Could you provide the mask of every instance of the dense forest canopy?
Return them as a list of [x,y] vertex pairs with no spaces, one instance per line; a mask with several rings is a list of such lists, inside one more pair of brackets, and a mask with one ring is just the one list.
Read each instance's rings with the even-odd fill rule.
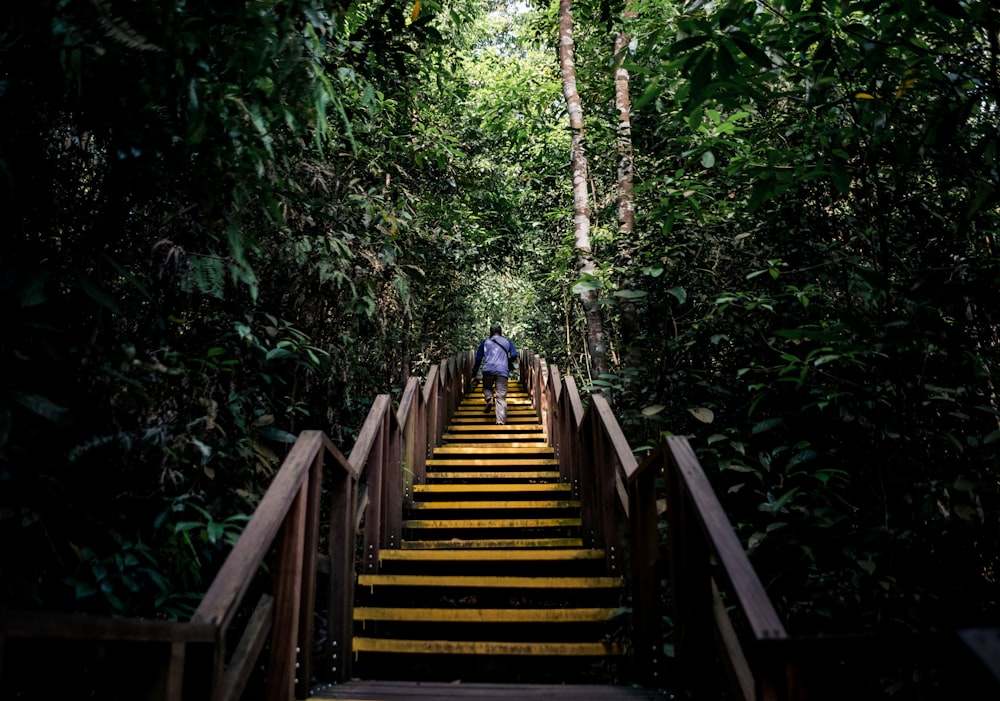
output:
[[[185,618],[299,430],[318,427],[348,449],[375,393],[392,392],[447,354],[471,348],[497,320],[511,337],[610,397],[636,450],[650,447],[662,433],[688,434],[790,630],[802,633],[930,629],[997,621],[999,423],[995,378],[998,369],[1000,13],[992,1],[577,2],[573,7],[576,82],[585,119],[593,271],[581,276],[574,250],[569,131],[557,51],[557,6],[497,2],[260,0],[226,4],[204,0],[37,2],[6,6],[0,30],[0,206],[0,299],[5,319],[0,396],[0,585],[7,605]],[[596,291],[608,349],[608,372],[591,372],[580,291]],[[622,153],[631,167],[634,228],[620,226]],[[623,133],[615,90],[616,69],[628,73],[631,127]]]

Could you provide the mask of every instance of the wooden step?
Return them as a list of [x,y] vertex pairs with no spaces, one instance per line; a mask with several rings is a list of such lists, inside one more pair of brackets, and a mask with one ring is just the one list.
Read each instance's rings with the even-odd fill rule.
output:
[[544,430],[542,424],[533,424],[499,425],[492,424],[490,425],[454,425],[449,427],[449,431],[455,433],[477,432],[494,433],[517,433],[519,436],[521,431],[527,431],[540,432]]
[[[490,448],[503,446],[510,447],[525,445],[528,440],[545,444],[546,437],[544,433],[527,432],[519,433],[507,432],[503,433],[493,432],[476,433],[462,432],[460,433],[447,433],[442,435],[442,440],[454,443],[458,441],[468,442],[483,441],[490,441]],[[514,438],[514,442],[507,442],[496,443],[492,441],[510,441]],[[494,426],[498,428],[505,428],[505,426]]]
[[[554,448],[544,445],[517,445],[509,447],[490,445],[489,449],[492,456],[503,455],[524,455],[541,454],[554,455]],[[435,448],[434,456],[453,455],[482,455],[484,449],[483,446],[453,445],[446,445]]]
[[479,480],[502,479],[540,479],[559,480],[560,474],[556,471],[520,471],[514,472],[510,471],[442,472],[427,473],[427,479],[468,479]]
[[612,608],[585,608],[539,609],[521,608],[511,609],[437,608],[356,607],[354,615],[355,621],[396,621],[419,622],[476,623],[573,623],[606,621],[619,610]]
[[[505,538],[483,539],[464,539],[454,538],[450,540],[420,540],[410,541],[404,540],[401,544],[401,550],[446,549],[535,549],[564,548],[581,548],[583,544],[582,538],[561,537],[559,538]],[[380,551],[383,554],[391,551]]]
[[425,587],[515,589],[614,589],[622,586],[622,579],[618,577],[534,577],[512,576],[454,576],[375,574],[360,574],[357,581],[360,586]]
[[311,699],[338,701],[507,701],[514,699],[521,701],[664,701],[669,697],[665,691],[638,687],[602,684],[533,684],[487,683],[384,681],[353,680],[341,684],[325,686],[312,691]]
[[428,468],[435,467],[445,467],[466,466],[473,467],[520,466],[530,467],[539,466],[556,466],[560,463],[556,458],[541,458],[537,459],[525,458],[514,458],[490,457],[488,458],[467,458],[463,459],[451,458],[444,459],[432,458],[427,460],[425,464]]
[[543,656],[617,656],[621,654],[620,646],[614,643],[592,642],[567,642],[563,643],[543,642],[456,641],[383,639],[375,638],[355,637],[353,641],[353,651],[358,652],[384,652],[414,654],[492,656],[496,655]]
[[416,550],[412,549],[380,551],[380,559],[384,561],[432,561],[436,562],[447,561],[528,561],[533,562],[548,561],[602,560],[605,555],[604,549],[578,548],[550,549],[536,549],[484,548],[482,549],[452,549]]
[[[481,397],[473,401],[461,403],[456,407],[456,411],[462,411],[473,412],[475,411],[484,412],[485,402]],[[528,401],[511,400],[508,396],[507,403],[508,410],[515,410],[524,413],[530,413],[534,414],[535,410]]]
[[486,510],[514,510],[537,509],[551,510],[570,509],[580,509],[580,502],[575,500],[562,501],[548,500],[524,500],[484,501],[437,501],[415,502],[409,508],[416,510],[469,510],[473,509]]
[[426,529],[516,529],[541,528],[581,527],[581,518],[526,518],[522,519],[411,519],[402,521],[402,528],[415,530]]
[[571,493],[571,486],[563,483],[533,483],[529,484],[419,484],[413,486],[414,495],[439,495],[449,493],[465,493],[514,492],[518,493],[533,492],[543,492],[547,493],[558,492]]
[[[441,448],[456,449],[462,449],[461,453],[482,455],[484,452],[506,454],[513,450],[528,449],[529,453],[548,451],[555,451],[542,441],[520,440],[521,436],[484,436],[483,440],[494,441],[486,445],[482,444],[470,443],[468,437],[459,438],[460,442],[448,443],[444,446],[435,449],[435,454],[455,454],[452,452],[444,453]],[[448,440],[449,436],[444,436],[444,440]]]

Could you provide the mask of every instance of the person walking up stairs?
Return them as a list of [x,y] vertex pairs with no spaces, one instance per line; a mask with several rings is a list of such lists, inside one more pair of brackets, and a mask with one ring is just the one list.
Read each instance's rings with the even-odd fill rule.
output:
[[479,344],[476,353],[473,375],[474,377],[482,367],[482,389],[485,401],[484,413],[489,414],[492,406],[494,410],[497,425],[505,425],[507,415],[507,406],[506,402],[509,378],[518,357],[517,351],[512,341],[503,337],[501,325],[495,324],[490,327],[490,336]]

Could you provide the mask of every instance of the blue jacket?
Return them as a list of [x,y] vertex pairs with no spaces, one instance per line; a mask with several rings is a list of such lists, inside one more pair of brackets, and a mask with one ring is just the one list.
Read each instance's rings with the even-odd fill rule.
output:
[[512,359],[518,357],[516,349],[511,341],[499,335],[495,335],[481,342],[476,353],[473,375],[477,373],[481,365],[484,374],[491,374],[509,377],[507,355],[508,348]]

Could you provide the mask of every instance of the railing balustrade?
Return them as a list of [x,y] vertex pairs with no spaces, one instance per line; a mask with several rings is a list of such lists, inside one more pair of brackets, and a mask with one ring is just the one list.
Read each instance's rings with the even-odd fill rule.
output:
[[720,657],[742,699],[786,698],[783,680],[789,675],[783,662],[755,649],[750,656],[737,636],[712,574],[711,562],[718,562],[726,590],[734,592],[739,613],[749,622],[757,644],[788,638],[778,617],[686,439],[671,437],[640,465],[636,460],[604,396],[593,394],[586,412],[572,377],[561,377],[557,367],[527,353],[523,363],[526,386],[549,430],[549,438],[558,455],[562,478],[574,485],[584,506],[584,529],[593,546],[605,548],[608,573],[621,573],[623,543],[619,542],[619,524],[626,524],[630,566],[628,575],[632,598],[632,630],[635,667],[654,685],[660,682],[664,665],[661,592],[656,585],[661,565],[656,480],[661,474],[666,480],[667,557],[677,669],[687,676],[684,684],[715,676],[714,660]]
[[[185,699],[228,701],[239,699],[266,645],[270,641],[266,680],[267,699],[287,699],[305,696],[311,668],[312,628],[319,535],[319,508],[325,463],[332,468],[334,484],[342,484],[351,467],[337,448],[319,431],[302,431],[248,523],[189,622],[127,619],[48,612],[4,612],[0,620],[0,655],[7,656],[19,640],[75,640],[82,644],[122,642],[150,647],[150,655],[160,655],[160,684],[152,696],[170,701]],[[271,572],[273,593],[262,593],[243,625],[234,625],[259,571],[265,563]]]
[[[348,679],[350,672],[353,595],[357,543],[361,539],[363,569],[377,572],[380,549],[400,547],[402,504],[412,498],[412,486],[424,480],[426,460],[462,397],[471,387],[473,354],[466,351],[431,369],[422,389],[416,377],[409,380],[395,412],[388,395],[377,396],[348,459],[319,431],[302,431],[254,513],[189,622],[125,619],[52,612],[0,611],[0,684],[3,680],[4,659],[12,657],[20,641],[78,641],[82,645],[117,642],[149,646],[160,681],[149,697],[166,701],[234,701],[240,698],[254,670],[264,664],[265,699],[276,701],[307,697],[315,663],[324,665],[323,678]],[[329,597],[327,642],[314,660],[313,626],[320,555],[320,508],[324,487],[330,500],[329,543]],[[272,592],[261,594],[252,611],[246,613],[245,600],[264,568],[271,574]],[[266,647],[268,660],[259,659]]]
[[[995,628],[977,628],[948,633],[911,635],[906,638],[862,635],[838,639],[789,635],[748,558],[686,437],[668,437],[638,465],[605,398],[598,394],[589,396],[590,406],[584,411],[575,383],[542,358],[524,352],[522,360],[523,379],[558,456],[562,479],[573,485],[584,505],[584,528],[593,546],[608,548],[608,570],[616,571],[620,523],[626,525],[635,667],[650,685],[660,686],[663,659],[662,592],[656,583],[668,579],[674,646],[672,687],[687,688],[697,694],[717,695],[720,671],[726,675],[730,694],[745,701],[798,700],[843,697],[825,693],[841,664],[864,662],[878,670],[916,660],[949,667],[948,688],[957,690],[956,698],[968,698],[989,687],[994,695],[1000,687],[1000,632]],[[665,506],[661,513],[657,506],[657,480],[663,479]],[[665,547],[660,543],[660,526],[664,524],[667,536]]]
[[[425,481],[426,461],[464,395],[472,388],[473,354],[468,351],[431,368],[424,385],[410,377],[394,412],[388,394],[376,397],[348,459],[319,431],[301,432],[266,493],[190,622],[121,619],[50,612],[0,612],[0,684],[5,660],[23,639],[131,643],[147,646],[161,679],[150,699],[233,701],[241,696],[266,647],[265,698],[271,701],[305,698],[315,665],[323,666],[321,677],[342,681],[350,677],[355,568],[377,573],[382,550],[400,548],[403,506],[412,500],[414,486]],[[687,439],[671,436],[638,465],[605,397],[591,394],[586,411],[572,377],[562,377],[557,367],[530,353],[521,353],[521,375],[559,461],[560,475],[583,505],[583,532],[588,545],[605,549],[608,574],[627,574],[632,596],[632,640],[636,672],[653,686],[662,686],[663,652],[660,525],[664,518],[667,533],[666,572],[669,576],[677,673],[670,683],[696,689],[701,681],[717,677],[720,663],[738,699],[816,699],[816,661],[835,659],[846,647],[876,652],[871,637],[841,641],[789,637],[709,483]],[[1000,675],[1000,636],[995,629],[971,629],[933,643],[957,656],[980,659],[994,688]],[[320,564],[320,507],[324,489],[329,500],[327,639],[314,660],[313,624]],[[249,611],[245,601],[266,565],[273,585]],[[657,480],[664,478],[666,507],[662,518],[657,506]],[[623,573],[622,523],[626,535],[630,569]]]

